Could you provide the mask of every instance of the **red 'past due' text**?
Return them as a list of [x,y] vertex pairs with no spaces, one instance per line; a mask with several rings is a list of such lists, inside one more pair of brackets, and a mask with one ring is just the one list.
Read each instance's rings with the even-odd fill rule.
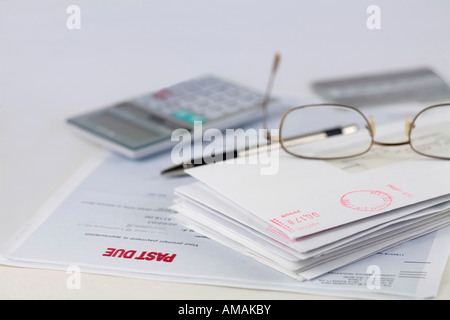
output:
[[138,254],[138,250],[130,250],[111,248],[107,248],[107,250],[101,256],[109,257],[140,260],[146,261],[169,262],[173,262],[177,254],[164,253],[158,252],[152,252],[142,251]]

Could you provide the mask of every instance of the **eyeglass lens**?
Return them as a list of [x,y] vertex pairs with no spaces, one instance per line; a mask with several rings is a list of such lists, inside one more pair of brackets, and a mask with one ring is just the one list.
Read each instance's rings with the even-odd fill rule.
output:
[[423,110],[415,119],[411,126],[410,139],[411,147],[418,153],[428,156],[446,159],[450,159],[450,104],[441,105],[433,106]]
[[359,112],[355,109],[349,107],[333,105],[312,105],[292,109],[285,114],[280,127],[280,141],[283,148],[288,152],[294,155],[306,158],[321,159],[325,159],[342,158],[354,156],[367,152],[370,148],[372,144],[372,136],[367,119]]

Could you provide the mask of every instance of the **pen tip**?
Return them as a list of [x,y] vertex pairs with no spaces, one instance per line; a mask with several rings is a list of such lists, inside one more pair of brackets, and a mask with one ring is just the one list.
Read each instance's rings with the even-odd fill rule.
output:
[[184,175],[184,173],[183,166],[179,165],[175,165],[177,166],[173,166],[162,171],[159,173],[163,176],[170,177]]

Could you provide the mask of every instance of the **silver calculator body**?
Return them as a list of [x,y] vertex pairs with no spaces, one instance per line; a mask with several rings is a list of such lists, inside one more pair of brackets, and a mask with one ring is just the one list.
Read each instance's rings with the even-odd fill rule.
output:
[[263,99],[263,93],[212,75],[208,75],[187,80],[137,98],[67,119],[67,124],[79,134],[92,141],[129,158],[137,159],[169,149],[177,143],[171,140],[173,129],[184,128],[192,132],[195,121],[200,121],[203,128],[216,128],[222,130],[226,128],[231,128],[262,117],[261,107]]

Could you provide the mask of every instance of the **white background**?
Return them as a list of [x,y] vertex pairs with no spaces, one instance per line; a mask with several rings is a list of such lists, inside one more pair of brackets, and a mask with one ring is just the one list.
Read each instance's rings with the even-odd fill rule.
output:
[[[301,1],[297,0],[237,0],[97,1],[90,0],[20,1],[0,0],[0,243],[10,237],[57,189],[83,161],[97,148],[72,135],[63,124],[69,116],[142,94],[188,78],[206,73],[217,74],[262,90],[265,86],[273,55],[277,50],[283,54],[275,91],[303,96],[311,95],[310,84],[313,80],[367,72],[388,71],[420,66],[432,66],[445,80],[450,80],[450,18],[450,2],[446,0],[371,1],[359,0],[334,1],[330,0]],[[289,299],[314,298],[307,295],[136,280],[94,275],[83,275],[81,290],[67,290],[66,285],[67,274],[63,272],[0,267],[0,298],[159,298],[163,299],[204,298]],[[81,8],[81,30],[68,30],[66,8],[73,3]],[[377,4],[381,10],[381,30],[369,30],[366,25],[368,5]],[[450,299],[450,270],[447,265],[438,298]]]

